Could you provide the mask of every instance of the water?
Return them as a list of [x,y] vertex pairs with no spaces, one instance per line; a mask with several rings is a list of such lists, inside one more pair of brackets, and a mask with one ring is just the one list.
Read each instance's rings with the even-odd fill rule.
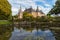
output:
[[14,27],[14,31],[13,31],[11,36],[9,40],[55,40],[55,38],[52,32],[50,31],[52,30],[47,29],[43,30],[34,28],[33,29],[29,29],[27,30],[22,28],[18,29],[19,28]]

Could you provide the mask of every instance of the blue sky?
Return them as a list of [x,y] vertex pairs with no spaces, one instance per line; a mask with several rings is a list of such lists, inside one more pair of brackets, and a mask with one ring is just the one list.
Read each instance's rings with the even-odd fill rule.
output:
[[32,6],[33,10],[34,8],[35,10],[38,5],[40,10],[41,10],[46,14],[52,9],[55,4],[56,0],[8,0],[12,7],[11,9],[12,11],[12,15],[16,15],[18,12],[20,8],[20,4],[22,6],[22,10],[23,12],[25,8],[28,8]]

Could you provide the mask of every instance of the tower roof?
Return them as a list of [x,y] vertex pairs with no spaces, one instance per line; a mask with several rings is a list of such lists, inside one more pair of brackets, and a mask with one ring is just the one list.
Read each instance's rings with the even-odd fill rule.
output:
[[31,7],[27,9],[26,8],[24,12],[29,12],[27,13],[35,12],[39,12],[43,14],[42,10],[39,10],[38,5],[36,10],[35,10]]
[[27,12],[31,13],[29,12],[35,12],[34,8],[33,10],[32,7],[29,8],[24,11]]
[[37,6],[36,12],[39,12],[39,7]]
[[20,14],[22,11],[21,4],[20,7],[18,14]]
[[41,11],[43,10],[38,11],[43,14],[45,14]]
[[39,7],[37,6],[36,12],[39,12],[43,14],[42,10],[39,10]]

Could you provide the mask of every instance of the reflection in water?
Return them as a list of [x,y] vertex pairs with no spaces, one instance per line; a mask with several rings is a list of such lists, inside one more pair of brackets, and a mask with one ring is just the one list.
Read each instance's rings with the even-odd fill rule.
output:
[[9,25],[5,26],[7,25],[0,25],[0,40],[9,40],[9,39],[11,35],[12,30],[13,32],[13,27],[11,26],[7,26]]
[[55,37],[54,37],[52,32],[48,29],[43,31],[40,29],[37,30],[34,28],[31,33],[30,29],[29,31],[28,31],[22,28],[18,29],[19,28],[14,27],[14,31],[12,33],[12,37],[11,35],[10,40],[55,40]]

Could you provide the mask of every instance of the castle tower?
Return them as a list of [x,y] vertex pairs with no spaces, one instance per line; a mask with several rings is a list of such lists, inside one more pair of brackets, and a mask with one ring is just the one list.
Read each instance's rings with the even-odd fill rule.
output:
[[22,19],[23,17],[23,15],[21,5],[18,13],[18,19]]
[[38,5],[36,11],[36,16],[38,16],[39,10]]
[[39,10],[38,5],[36,10],[37,14],[36,15],[40,17],[45,16],[45,14],[41,11],[43,10]]
[[36,13],[37,12],[39,12],[39,9],[37,5]]
[[33,10],[32,7],[31,5],[31,7],[31,15]]

